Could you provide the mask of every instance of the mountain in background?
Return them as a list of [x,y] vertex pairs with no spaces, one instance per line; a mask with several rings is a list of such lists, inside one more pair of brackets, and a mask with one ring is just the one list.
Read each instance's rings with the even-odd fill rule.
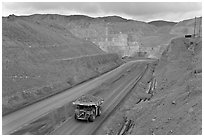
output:
[[173,26],[177,24],[177,22],[173,22],[161,20],[156,20],[158,21],[154,21],[148,22],[148,24],[155,25],[157,27],[169,26]]
[[119,16],[108,16],[104,17],[98,17],[95,19],[102,20],[105,22],[113,22],[111,23],[118,22],[125,22],[130,21],[130,20],[123,18]]
[[[55,66],[51,64],[54,62],[64,59],[90,55],[101,54],[105,54],[101,49],[91,42],[77,37],[72,34],[65,26],[58,24],[51,23],[47,23],[40,19],[29,19],[29,17],[22,17],[10,16],[2,19],[2,72],[3,96],[11,94],[20,91],[36,87],[40,87],[43,85],[48,85],[57,81],[62,81],[69,76],[63,75],[65,76],[60,75],[60,70],[56,68],[61,65]],[[66,68],[63,64],[60,68]]]
[[[115,53],[119,54],[123,56],[133,56],[138,52],[146,52],[148,57],[152,54],[159,54],[163,48],[169,43],[170,39],[187,34],[192,34],[194,27],[194,19],[185,20],[177,23],[175,22],[164,21],[160,20],[154,21],[148,23],[140,21],[133,20],[129,20],[118,16],[114,16],[100,17],[95,18],[83,15],[73,15],[67,16],[55,14],[35,14],[28,16],[19,16],[11,15],[3,20],[13,21],[18,20],[18,22],[27,22],[27,24],[31,24],[40,30],[47,28],[51,28],[54,32],[49,36],[50,42],[56,39],[62,43],[63,43],[64,39],[69,39],[68,45],[84,45],[86,46],[93,45],[97,48],[109,53]],[[87,56],[92,49],[93,48],[76,48],[76,46],[69,46],[74,48],[69,49],[70,54],[65,56],[71,57],[81,55],[80,50],[83,50],[82,56],[85,50]],[[47,33],[46,31],[42,31],[38,36],[43,35],[42,37],[33,37],[32,39],[44,38],[43,32]],[[197,18],[197,28],[196,32],[198,32],[199,25],[201,18]],[[29,36],[25,35],[25,39]],[[46,35],[45,42],[48,37]],[[27,32],[18,35],[26,34]],[[57,34],[57,37],[53,36]]]
[[194,26],[195,28],[195,34],[197,34],[198,36],[199,32],[201,36],[202,34],[202,17],[198,17],[198,18],[189,19],[178,22],[177,24],[172,27],[171,32],[173,34],[181,35],[190,34],[194,34]]

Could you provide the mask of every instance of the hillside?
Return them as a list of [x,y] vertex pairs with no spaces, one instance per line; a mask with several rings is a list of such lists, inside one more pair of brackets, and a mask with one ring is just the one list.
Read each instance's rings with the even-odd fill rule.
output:
[[[183,35],[188,34],[192,34],[194,33],[195,19],[195,18],[191,19],[190,19],[178,22],[175,26],[172,27],[174,28],[172,28],[170,33],[172,34]],[[196,24],[195,33],[197,34],[199,33],[199,29],[201,30],[200,32],[202,36],[202,17],[198,17],[200,18],[196,18]]]
[[114,23],[119,22],[125,22],[130,21],[126,19],[118,16],[107,16],[105,17],[100,17],[96,18],[96,19],[101,21]]
[[[37,21],[28,19],[23,17],[10,16],[7,18],[3,18],[2,24],[3,26],[2,30],[3,36],[4,45],[8,45],[6,47],[30,47],[35,48],[39,47],[50,48],[55,48],[55,50],[62,50],[63,47],[67,47],[66,52],[70,52],[64,57],[70,57],[100,53],[104,53],[96,46],[92,43],[79,38],[74,36],[75,35],[71,34],[69,30],[63,26],[59,24],[48,24],[44,22]],[[10,40],[16,42],[7,44],[6,42]]]
[[[157,52],[161,51],[165,48],[172,38],[185,35],[185,34],[192,33],[194,24],[194,19],[186,20],[178,22],[179,23],[174,22],[159,20],[146,23],[141,21],[131,20],[126,19],[118,16],[114,16],[100,17],[95,18],[83,15],[72,15],[68,16],[55,14],[35,14],[28,16],[20,16],[17,18],[32,22],[34,22],[39,24],[43,24],[50,27],[57,29],[64,30],[76,37],[95,44],[98,47],[104,51],[110,53],[116,53],[123,56],[134,56],[138,54],[138,52],[144,52],[146,57],[154,57],[158,58],[162,55]],[[200,18],[197,18],[197,24],[201,23],[199,22]],[[198,24],[197,29],[199,29]],[[12,16],[9,17],[12,18]]]
[[[105,52],[112,53],[116,53],[123,56],[127,55],[130,56],[137,56],[138,51],[146,53],[146,57],[154,57],[159,58],[163,50],[164,50],[171,39],[182,33],[183,28],[191,28],[193,25],[193,20],[182,21],[172,27],[173,26],[165,26],[157,27],[144,22],[129,20],[116,16],[101,17],[95,18],[82,15],[74,15],[68,16],[53,14],[36,14],[28,16],[19,16],[11,15],[7,17],[3,17],[2,24],[2,37],[3,45],[2,43],[3,55],[3,81],[7,83],[14,83],[14,80],[10,81],[16,77],[31,77],[35,82],[30,85],[38,86],[42,84],[42,80],[39,80],[41,73],[38,71],[44,63],[54,60],[82,56],[86,55],[101,54]],[[26,88],[32,87],[25,82]],[[11,84],[10,88],[13,90],[12,86],[17,84]],[[6,90],[7,86],[3,86],[3,90]],[[37,77],[31,76],[33,72]],[[43,76],[43,80],[47,76]],[[176,29],[181,27],[182,29]],[[20,72],[20,74],[15,74]]]
[[165,21],[161,20],[156,20],[158,21],[154,21],[148,22],[148,24],[155,25],[157,27],[169,26],[173,26],[177,24],[176,22]]
[[67,29],[75,36],[91,42],[95,44],[99,47],[104,51],[110,53],[115,53],[119,54],[123,56],[131,56],[138,52],[140,48],[148,53],[147,56],[151,54],[155,54],[156,51],[160,50],[160,46],[168,43],[170,38],[174,37],[175,35],[167,33],[171,30],[164,28],[162,29],[144,22],[132,20],[128,20],[117,16],[111,16],[94,18],[82,15],[76,15],[66,16],[54,14],[45,14],[43,15],[37,14],[34,15],[21,17],[22,18],[36,22],[40,22],[56,26],[60,25]]
[[[138,86],[133,89],[131,94],[109,119],[106,122],[98,133],[99,134],[104,134],[115,135],[119,134],[128,135],[201,135],[202,133],[202,39],[198,38],[186,39],[181,37],[172,40],[169,44],[167,49],[163,53],[161,58],[158,64],[153,72],[153,78],[150,74],[143,78],[138,84]],[[156,81],[155,89],[149,91],[149,85],[152,85],[148,81],[155,78]],[[147,91],[152,93],[152,97],[145,95]]]
[[[153,25],[157,27],[157,33],[162,35],[162,34],[166,35],[171,33],[170,32],[173,26],[174,26],[178,23],[177,22],[173,22],[160,20],[155,21],[149,22],[147,23]],[[169,43],[168,41],[167,43]]]
[[200,38],[190,39],[181,38],[177,38],[172,40],[168,46],[167,50],[163,53],[159,63],[155,71],[155,76],[157,83],[156,90],[154,91],[154,95],[150,102],[144,102],[133,108],[131,117],[135,120],[135,126],[131,134],[147,134],[164,135],[168,134],[179,135],[196,135],[202,134],[202,65],[202,41]]
[[3,114],[27,104],[29,104],[43,97],[49,96],[49,95],[70,87],[111,70],[123,63],[117,55],[109,54],[105,54],[101,49],[91,42],[77,37],[70,33],[69,29],[59,24],[49,23],[49,24],[40,20],[31,20],[26,17],[19,17],[12,15],[2,19],[2,85],[3,107]]
[[[155,58],[160,58],[161,54],[164,50],[171,39],[180,35],[184,36],[183,27],[192,30],[193,20],[182,21],[173,26],[164,26],[158,27],[144,22],[124,19],[118,16],[113,16],[94,18],[82,15],[74,15],[68,16],[53,14],[36,14],[28,16],[18,16],[12,15],[2,18],[2,68],[2,93],[6,105],[12,96],[14,99],[17,93],[19,93],[21,97],[21,92],[29,93],[44,89],[54,87],[55,91],[60,87],[68,87],[86,80],[87,79],[97,76],[118,66],[122,63],[118,55],[127,56],[135,56],[133,57],[143,56]],[[92,65],[89,64],[83,56],[91,56],[89,60]],[[68,63],[56,63],[62,60],[67,60],[67,59],[71,61]],[[116,53],[119,55],[112,54],[106,55],[110,58],[107,58],[105,53]],[[97,63],[94,58],[99,58]],[[84,64],[83,68],[79,63]],[[87,74],[82,74],[84,70]],[[62,69],[69,70],[69,71],[60,70]],[[81,59],[75,59],[76,57]],[[78,69],[79,67],[83,69]]]
[[[135,59],[139,57],[149,57],[158,59],[158,63],[148,65],[149,69],[137,84],[131,90],[131,95],[125,97],[120,106],[117,108],[116,113],[112,113],[108,120],[106,120],[97,134],[120,134],[124,125],[129,124],[123,134],[137,135],[146,134],[144,135],[187,134],[202,134],[202,37],[197,37],[185,38],[184,34],[192,34],[194,30],[194,19],[181,21],[176,24],[170,22],[158,21],[147,23],[139,21],[125,19],[118,16],[113,16],[94,18],[82,15],[74,15],[68,16],[53,14],[36,14],[29,16],[17,16],[13,15],[2,18],[2,110],[3,116],[41,100],[64,91],[86,81],[101,75],[120,66],[123,62],[120,56],[125,56],[128,62],[128,55]],[[202,22],[200,17],[196,19],[196,35]],[[125,76],[123,73],[119,78]],[[107,88],[105,84],[101,86]],[[153,88],[149,87],[153,84]]]
[[[43,69],[44,65],[49,62],[58,59],[70,58],[87,55],[100,54],[105,53],[92,43],[81,39],[74,36],[66,29],[61,25],[56,26],[44,23],[40,23],[13,16],[7,18],[3,18],[2,25],[2,37],[3,45],[2,43],[3,57],[2,55],[3,62],[3,91],[7,91],[14,86],[17,91],[22,88],[25,84],[25,88],[29,88],[33,86],[38,86],[44,83],[41,79],[46,79],[46,70]],[[21,77],[22,81],[20,85],[14,83],[16,82],[15,79],[19,79]],[[32,84],[28,84],[30,78],[33,80]],[[4,85],[6,83],[10,83],[9,86]],[[7,94],[9,92],[4,92]]]

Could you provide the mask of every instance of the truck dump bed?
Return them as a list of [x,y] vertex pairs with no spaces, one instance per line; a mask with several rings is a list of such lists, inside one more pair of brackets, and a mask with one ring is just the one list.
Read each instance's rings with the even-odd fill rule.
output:
[[91,95],[84,95],[82,96],[73,102],[74,105],[83,105],[87,106],[98,105],[98,106],[102,104],[103,100],[102,98],[93,96]]

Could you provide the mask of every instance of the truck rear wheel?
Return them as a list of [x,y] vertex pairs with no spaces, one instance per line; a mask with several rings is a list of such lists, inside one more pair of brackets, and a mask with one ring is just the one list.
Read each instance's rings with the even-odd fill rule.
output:
[[95,119],[96,118],[94,114],[89,117],[89,122],[93,122]]
[[102,112],[101,108],[99,108],[98,112],[98,116],[100,116]]
[[76,113],[74,117],[77,121],[78,120],[77,117]]

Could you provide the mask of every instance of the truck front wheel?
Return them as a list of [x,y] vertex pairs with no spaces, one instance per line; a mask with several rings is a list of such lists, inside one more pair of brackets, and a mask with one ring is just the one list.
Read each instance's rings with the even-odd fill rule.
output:
[[96,118],[94,114],[89,117],[89,122],[93,122],[95,119]]
[[74,117],[77,121],[78,120],[77,117],[76,113]]

